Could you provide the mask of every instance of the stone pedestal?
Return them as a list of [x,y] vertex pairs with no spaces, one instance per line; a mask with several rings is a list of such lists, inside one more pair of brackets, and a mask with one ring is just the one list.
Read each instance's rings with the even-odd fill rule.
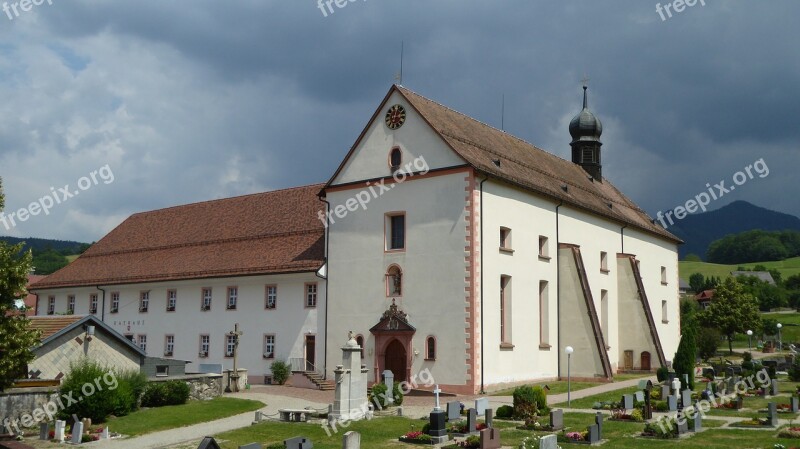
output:
[[367,384],[367,369],[361,365],[361,348],[357,343],[355,339],[351,334],[351,338],[342,349],[342,364],[337,366],[334,371],[336,384],[335,398],[329,419],[339,419],[360,420],[365,418],[368,413]]

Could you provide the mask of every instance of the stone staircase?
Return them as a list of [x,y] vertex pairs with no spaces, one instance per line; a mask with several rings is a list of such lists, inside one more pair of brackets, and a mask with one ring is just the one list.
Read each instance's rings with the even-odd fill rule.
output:
[[325,380],[322,375],[312,371],[305,371],[301,373],[314,384],[319,390],[326,391],[331,391],[335,390],[335,382],[331,380]]

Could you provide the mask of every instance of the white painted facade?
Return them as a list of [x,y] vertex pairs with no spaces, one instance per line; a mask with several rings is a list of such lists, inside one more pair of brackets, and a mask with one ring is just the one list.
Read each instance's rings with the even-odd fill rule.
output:
[[[131,338],[138,344],[143,335],[146,339],[146,352],[148,356],[165,357],[168,334],[174,337],[174,349],[170,358],[191,361],[186,372],[196,370],[199,364],[222,364],[225,369],[232,369],[233,358],[226,355],[227,347],[226,334],[232,331],[236,322],[243,333],[239,344],[238,368],[247,369],[250,384],[264,383],[264,377],[271,374],[270,365],[275,360],[287,360],[291,358],[306,358],[306,336],[315,336],[314,360],[321,361],[324,354],[325,333],[324,320],[318,319],[325,314],[325,282],[313,273],[254,276],[107,286],[99,286],[106,291],[104,322],[121,334]],[[96,316],[103,317],[102,301],[103,292],[95,288],[67,288],[61,289],[39,290],[38,315],[48,315],[49,297],[55,297],[55,314],[67,313],[68,296],[75,295],[75,314],[90,314],[90,295],[98,295],[99,304]],[[309,284],[317,284],[317,307],[306,307],[306,289]],[[277,290],[276,308],[266,309],[266,286],[275,286]],[[264,357],[266,335],[274,335],[275,350],[272,358]],[[202,311],[203,291],[206,287],[212,290],[211,310]],[[177,294],[175,311],[167,311],[167,290],[174,290]],[[227,306],[229,287],[237,288],[236,308],[229,310]],[[201,338],[204,334],[210,338],[207,357],[201,357]],[[149,304],[146,312],[140,311],[141,294],[149,291]],[[112,296],[119,293],[119,307],[117,312],[112,312]]]

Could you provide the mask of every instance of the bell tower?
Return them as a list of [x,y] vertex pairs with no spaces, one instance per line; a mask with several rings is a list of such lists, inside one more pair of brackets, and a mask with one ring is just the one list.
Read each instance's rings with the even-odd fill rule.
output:
[[588,110],[587,93],[588,87],[584,79],[583,110],[572,119],[569,126],[569,130],[572,140],[570,144],[572,148],[572,162],[581,166],[594,180],[602,182],[601,148],[602,144],[600,137],[602,133],[602,123]]

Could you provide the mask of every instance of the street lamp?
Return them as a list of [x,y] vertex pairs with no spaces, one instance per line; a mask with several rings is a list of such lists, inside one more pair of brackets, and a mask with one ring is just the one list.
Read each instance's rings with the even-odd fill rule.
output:
[[568,358],[568,408],[571,408],[571,374],[570,369],[571,359],[571,355],[574,351],[573,347],[569,346],[565,347],[565,352]]
[[781,323],[778,323],[777,325],[779,342],[778,344],[779,352],[782,352],[782,347],[781,328],[783,327]]
[[753,333],[753,331],[751,330],[747,330],[746,333],[748,336],[748,346],[750,351],[752,351],[752,347],[751,340]]

